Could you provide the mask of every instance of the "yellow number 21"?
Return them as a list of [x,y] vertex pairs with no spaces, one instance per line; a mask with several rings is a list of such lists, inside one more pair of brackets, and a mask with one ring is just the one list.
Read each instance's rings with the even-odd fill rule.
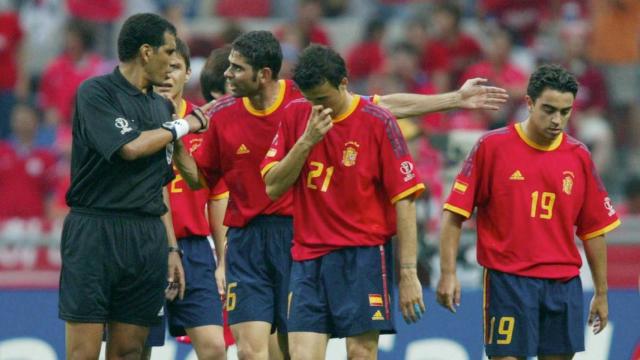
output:
[[[317,185],[313,184],[313,179],[322,176],[324,168],[324,164],[320,162],[312,161],[309,165],[314,168],[309,171],[307,179],[307,186],[312,189],[317,189]],[[323,181],[321,187],[319,191],[326,192],[329,186],[330,182],[332,176],[334,171],[334,167],[332,166],[326,168],[326,174]]]

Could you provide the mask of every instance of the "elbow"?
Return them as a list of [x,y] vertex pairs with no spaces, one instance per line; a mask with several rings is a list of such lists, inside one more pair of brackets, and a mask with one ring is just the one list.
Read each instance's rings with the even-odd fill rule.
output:
[[275,186],[271,184],[267,184],[266,187],[266,193],[269,198],[273,201],[276,201],[282,194],[282,192]]
[[127,143],[120,148],[119,154],[121,158],[127,161],[131,161],[135,160],[139,158],[141,153],[138,148],[134,145],[130,143]]

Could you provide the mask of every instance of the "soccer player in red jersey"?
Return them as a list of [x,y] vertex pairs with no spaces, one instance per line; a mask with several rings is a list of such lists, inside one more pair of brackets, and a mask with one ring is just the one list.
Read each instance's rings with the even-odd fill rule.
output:
[[390,238],[397,233],[400,264],[400,307],[407,322],[417,321],[424,310],[421,286],[416,273],[417,230],[414,199],[424,190],[396,120],[388,111],[348,92],[345,62],[334,50],[314,44],[303,51],[294,73],[294,80],[306,97],[287,105],[285,117],[262,164],[267,193],[273,200],[292,192],[294,204],[294,240],[290,287],[288,324],[290,352],[293,359],[324,359],[329,337],[347,337],[348,358],[376,358],[379,333],[395,332],[391,315],[392,259]]
[[489,132],[481,138],[473,149],[456,179],[444,208],[440,250],[442,274],[437,287],[437,299],[440,304],[454,312],[460,301],[460,284],[456,277],[456,258],[462,224],[477,206],[477,259],[484,268],[484,340],[487,355],[493,359],[522,359],[533,356],[543,359],[571,359],[575,352],[584,351],[582,290],[579,275],[581,260],[574,238],[576,234],[582,241],[594,281],[595,293],[591,302],[588,321],[596,334],[607,325],[608,314],[605,234],[618,226],[620,222],[585,146],[563,132],[570,117],[578,87],[575,77],[563,68],[555,65],[546,65],[537,69],[529,78],[526,99],[530,114],[524,122]]
[[[226,260],[226,306],[239,353],[243,358],[267,358],[269,333],[276,327],[279,334],[286,334],[287,303],[291,257],[292,227],[291,193],[273,202],[265,193],[265,185],[260,173],[260,165],[282,120],[286,104],[303,96],[290,80],[278,80],[282,59],[280,45],[272,34],[266,31],[252,31],[237,38],[232,45],[230,65],[225,74],[231,95],[218,100],[211,113],[212,128],[206,132],[202,145],[194,155],[195,162],[183,147],[177,146],[174,158],[183,178],[194,188],[200,187],[200,173],[208,184],[215,184],[220,177],[225,179],[230,191],[230,198],[224,222],[229,227]],[[405,116],[456,108],[479,109],[495,109],[505,100],[504,90],[480,85],[483,79],[473,79],[456,92],[431,96],[400,94],[379,97],[380,104]],[[281,336],[281,347],[286,352],[286,336]]]

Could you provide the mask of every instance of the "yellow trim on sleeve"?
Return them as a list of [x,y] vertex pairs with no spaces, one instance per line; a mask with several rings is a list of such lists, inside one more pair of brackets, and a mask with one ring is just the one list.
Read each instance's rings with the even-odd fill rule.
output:
[[280,87],[276,99],[276,101],[266,109],[258,109],[254,108],[250,101],[248,97],[242,97],[243,104],[247,111],[253,115],[258,116],[265,116],[269,115],[278,109],[282,103],[284,99],[286,87],[286,82],[283,80],[278,80]]
[[617,227],[621,224],[621,222],[618,218],[617,220],[601,229],[584,235],[579,237],[583,240],[583,241],[591,239],[609,232]]
[[379,105],[380,100],[380,96],[376,94],[377,95],[373,95],[372,99],[371,97],[371,102],[376,105]]
[[360,101],[360,96],[358,95],[353,95],[353,97],[352,101],[347,110],[343,113],[338,115],[332,122],[335,123],[339,122],[345,119],[352,114],[355,110]]
[[391,203],[394,204],[398,201],[407,197],[412,194],[416,197],[420,194],[425,190],[425,186],[423,183],[419,183],[408,189],[398,194],[391,199]]
[[445,209],[457,214],[463,216],[468,219],[469,218],[471,217],[471,213],[470,212],[458,207],[452,205],[448,203],[445,203],[443,207],[443,209]]
[[562,142],[564,136],[564,132],[561,132],[559,136],[548,146],[543,146],[536,143],[532,140],[527,137],[522,128],[521,123],[517,123],[515,126],[516,131],[521,139],[529,146],[538,150],[547,151],[552,151],[558,148]]
[[213,195],[209,197],[209,200],[219,200],[229,198],[229,191],[227,191],[222,193]]
[[261,170],[261,175],[263,178],[265,177],[267,172],[279,162],[280,161],[274,161],[265,165]]

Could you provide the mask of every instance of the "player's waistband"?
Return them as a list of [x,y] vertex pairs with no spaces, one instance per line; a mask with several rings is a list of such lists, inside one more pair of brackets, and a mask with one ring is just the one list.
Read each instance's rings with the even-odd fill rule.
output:
[[180,241],[184,240],[189,241],[200,241],[205,240],[203,241],[208,241],[207,236],[199,235],[188,235],[190,236],[186,236],[178,238],[177,240]]
[[293,226],[293,220],[292,216],[274,215],[258,215],[249,221],[248,226],[274,225]]
[[70,212],[74,214],[84,215],[101,216],[108,216],[129,218],[146,219],[158,219],[161,217],[159,215],[144,213],[135,211],[117,210],[111,210],[99,209],[80,207],[72,207]]

